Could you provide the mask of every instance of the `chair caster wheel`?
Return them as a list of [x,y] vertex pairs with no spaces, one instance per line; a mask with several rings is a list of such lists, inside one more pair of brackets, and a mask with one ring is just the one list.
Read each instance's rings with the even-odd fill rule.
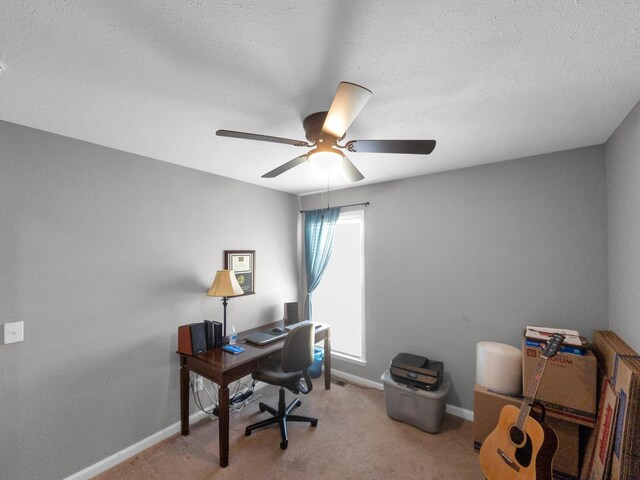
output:
[[311,421],[311,425],[312,427],[316,427],[318,422],[317,420],[312,422]]
[[246,429],[244,435],[246,436],[250,436],[251,434],[251,430]]
[[280,443],[280,447],[282,450],[286,450],[288,446],[288,441],[284,441]]
[[259,405],[259,409],[261,413],[264,413],[266,410],[263,404],[261,402]]

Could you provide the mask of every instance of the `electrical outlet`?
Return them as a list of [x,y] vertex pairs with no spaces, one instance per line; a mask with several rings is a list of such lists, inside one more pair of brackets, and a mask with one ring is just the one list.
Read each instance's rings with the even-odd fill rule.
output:
[[199,391],[204,389],[203,378],[199,376],[196,376],[195,381],[195,387],[196,391]]
[[1,344],[7,344],[20,342],[24,342],[24,322],[20,321],[20,322],[7,323],[2,326],[2,332]]

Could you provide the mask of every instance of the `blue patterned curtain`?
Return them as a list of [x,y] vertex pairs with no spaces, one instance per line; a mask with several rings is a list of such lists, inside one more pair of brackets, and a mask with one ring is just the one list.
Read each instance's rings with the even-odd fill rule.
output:
[[335,227],[337,221],[340,213],[340,207],[335,207],[326,209],[309,211],[305,212],[305,261],[307,284],[307,293],[305,303],[305,319],[312,320],[312,293],[319,284],[330,257],[332,249]]

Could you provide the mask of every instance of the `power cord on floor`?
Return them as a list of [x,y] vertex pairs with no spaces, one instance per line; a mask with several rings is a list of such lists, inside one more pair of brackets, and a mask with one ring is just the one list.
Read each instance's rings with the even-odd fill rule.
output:
[[233,412],[237,412],[241,411],[244,407],[253,402],[259,398],[263,396],[260,393],[253,396],[251,396],[245,400],[241,403],[237,403],[233,405]]
[[[202,399],[200,395],[200,390],[196,390],[196,382],[190,379],[190,386],[196,407],[207,415],[219,416],[219,389],[216,389],[214,382],[211,382],[212,392],[208,390],[204,382],[204,377],[200,384],[211,400],[213,408],[209,410],[204,407]],[[230,406],[236,411],[242,409],[245,405],[249,403],[249,399],[254,393],[255,386],[257,381],[253,380],[250,386],[239,381],[235,384],[235,390],[229,401]],[[241,391],[244,387],[247,390]]]
[[[230,404],[233,405],[240,403],[244,403],[248,399],[254,394],[255,384],[256,386],[257,381],[253,380],[250,386],[247,386],[247,389],[243,392],[239,394],[238,390],[230,400]],[[247,385],[242,385],[245,386]]]

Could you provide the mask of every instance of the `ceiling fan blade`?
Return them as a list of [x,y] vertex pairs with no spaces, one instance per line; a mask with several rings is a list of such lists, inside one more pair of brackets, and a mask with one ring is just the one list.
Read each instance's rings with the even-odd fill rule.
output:
[[323,133],[330,135],[337,138],[342,138],[349,127],[372,95],[371,91],[359,85],[347,82],[340,82],[322,128]]
[[365,178],[362,174],[349,159],[344,155],[340,166],[342,173],[350,182],[355,183]]
[[285,144],[296,146],[310,147],[312,145],[304,141],[272,136],[227,130],[217,130],[215,135],[226,137],[254,140]]
[[281,174],[302,163],[307,160],[307,156],[305,154],[291,160],[283,164],[269,172],[263,175],[262,174],[262,178],[273,178]]
[[351,152],[380,153],[413,154],[430,154],[434,149],[436,145],[436,140],[354,140],[348,142],[345,146],[347,150]]

